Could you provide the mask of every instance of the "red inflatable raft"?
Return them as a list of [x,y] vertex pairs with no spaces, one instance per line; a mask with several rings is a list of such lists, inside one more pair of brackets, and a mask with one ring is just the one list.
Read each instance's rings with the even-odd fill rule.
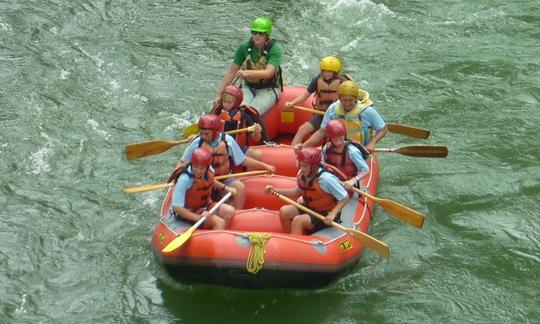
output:
[[[264,193],[264,188],[268,183],[277,188],[288,188],[296,185],[295,176],[297,172],[295,153],[289,146],[279,144],[289,144],[299,126],[311,116],[310,112],[296,111],[283,111],[284,103],[297,97],[306,88],[298,86],[287,86],[278,103],[264,116],[269,135],[277,144],[257,147],[263,152],[263,161],[276,166],[276,175],[263,175],[240,178],[246,185],[247,196],[244,209],[238,210],[230,227],[225,230],[211,230],[197,229],[186,243],[168,254],[161,251],[166,245],[193,225],[168,215],[173,189],[168,191],[161,209],[161,216],[152,236],[152,244],[157,258],[172,276],[182,282],[201,282],[248,288],[312,288],[324,286],[340,277],[357,263],[364,249],[363,245],[346,233],[335,227],[326,228],[310,235],[293,235],[282,232],[278,212],[280,207],[286,203],[274,196]],[[343,226],[367,233],[372,216],[372,203],[369,199],[367,203],[355,194],[342,211],[341,218]],[[376,156],[372,155],[367,161],[371,171],[364,183],[371,194],[375,194],[378,181],[379,168]],[[310,97],[303,105],[307,106],[312,102]]]

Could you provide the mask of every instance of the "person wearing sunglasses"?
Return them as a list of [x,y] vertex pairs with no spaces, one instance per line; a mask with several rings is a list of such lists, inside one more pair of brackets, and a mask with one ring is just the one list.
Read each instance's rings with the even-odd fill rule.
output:
[[221,95],[225,87],[233,83],[233,80],[242,79],[243,83],[242,87],[244,98],[244,104],[248,105],[258,111],[261,116],[273,106],[279,98],[283,89],[283,85],[280,66],[282,53],[282,46],[280,42],[270,38],[273,24],[271,20],[267,17],[259,17],[252,22],[250,39],[242,43],[236,50],[233,61],[226,73],[218,88],[214,103],[217,105],[221,99]]

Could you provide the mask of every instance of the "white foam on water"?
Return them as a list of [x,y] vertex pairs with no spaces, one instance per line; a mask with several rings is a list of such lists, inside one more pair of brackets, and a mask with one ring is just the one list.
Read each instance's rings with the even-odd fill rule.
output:
[[27,301],[28,294],[27,293],[23,293],[21,297],[21,301],[19,305],[15,310],[16,314],[22,314],[26,313],[26,309]]
[[96,120],[92,119],[90,119],[87,121],[87,125],[94,130],[97,134],[105,139],[110,139],[110,134],[109,134],[105,131],[101,129],[99,129],[99,124]]
[[70,71],[65,70],[61,70],[60,77],[62,80],[66,80],[71,73]]
[[[329,11],[341,11],[342,9],[361,8],[371,9],[375,9],[377,13],[393,16],[396,14],[388,8],[388,7],[381,3],[378,4],[368,0],[363,0],[359,1],[355,0],[338,0],[336,1],[321,1],[321,4],[326,5]],[[361,11],[358,12],[361,13]]]
[[173,124],[166,127],[164,131],[172,131],[182,129],[192,124],[197,122],[197,120],[193,120],[197,117],[199,116],[196,116],[192,113],[188,111],[185,111],[180,114],[175,114],[171,116],[174,120]]

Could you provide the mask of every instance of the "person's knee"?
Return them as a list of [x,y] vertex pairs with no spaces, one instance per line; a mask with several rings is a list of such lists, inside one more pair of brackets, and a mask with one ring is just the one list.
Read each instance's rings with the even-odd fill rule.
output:
[[214,230],[218,230],[226,228],[225,227],[225,220],[220,217],[213,217],[212,221],[213,225],[212,227]]
[[235,214],[236,211],[234,207],[230,205],[225,205],[223,209],[222,218],[229,224],[232,220],[234,218]]

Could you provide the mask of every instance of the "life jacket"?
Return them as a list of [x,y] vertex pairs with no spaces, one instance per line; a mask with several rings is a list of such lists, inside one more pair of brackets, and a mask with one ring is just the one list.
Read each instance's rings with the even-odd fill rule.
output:
[[326,157],[325,161],[329,164],[337,168],[345,174],[346,180],[350,179],[355,176],[358,170],[354,164],[348,153],[349,145],[353,145],[359,149],[364,159],[367,153],[366,149],[359,143],[349,141],[345,141],[342,151],[339,151],[329,142],[325,145],[326,149]]
[[[250,39],[249,42],[247,54],[245,59],[241,67],[242,70],[265,70],[268,62],[268,56],[271,48],[277,41],[273,39],[269,39],[266,43],[264,48],[259,50],[259,57],[257,62],[253,62],[251,58],[251,54],[254,47],[253,39]],[[249,78],[245,79],[250,87],[258,89],[265,88],[270,88],[275,87],[279,85],[283,92],[283,87],[282,70],[280,66],[276,67],[276,72],[272,78],[268,79],[260,80],[262,79]]]
[[325,80],[322,76],[322,72],[317,80],[317,89],[316,96],[314,96],[314,101],[313,105],[317,110],[326,111],[328,106],[339,99],[337,92],[339,85],[344,81],[351,79],[347,76],[340,73],[336,74],[336,76],[329,80]]
[[211,202],[210,195],[211,195],[214,182],[214,173],[209,170],[208,168],[204,176],[200,178],[196,178],[193,174],[187,170],[183,172],[193,179],[193,185],[186,191],[185,200],[185,205],[184,207],[193,211],[208,206]]
[[226,140],[226,134],[222,132],[220,140],[218,144],[215,148],[208,144],[201,141],[199,143],[199,147],[205,146],[212,150],[212,166],[214,170],[214,175],[224,175],[229,173],[232,163],[231,158],[229,154],[228,146]]
[[319,185],[318,180],[322,173],[328,171],[322,169],[311,179],[308,181],[301,171],[298,172],[297,177],[297,184],[301,190],[304,203],[305,206],[319,213],[324,212],[329,212],[337,205],[337,201],[333,195],[325,192]]
[[[220,106],[216,109],[211,111],[211,112],[219,115],[224,122],[224,132],[238,129],[248,127],[246,119],[246,114],[249,114],[255,118],[258,116],[258,112],[250,106],[243,105],[238,108],[234,108],[229,112],[223,110],[222,106]],[[237,137],[236,134],[229,135],[236,139],[239,146],[250,146],[256,143],[250,143],[251,135],[248,131],[238,135]]]

